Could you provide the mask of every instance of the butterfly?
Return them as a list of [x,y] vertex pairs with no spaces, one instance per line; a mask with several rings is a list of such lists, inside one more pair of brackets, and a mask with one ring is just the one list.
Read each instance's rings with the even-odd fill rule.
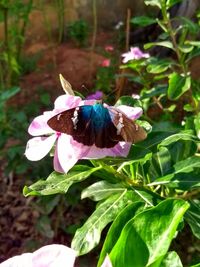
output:
[[146,138],[146,133],[143,128],[136,124],[123,113],[117,109],[111,107],[107,108],[101,103],[98,102],[93,105],[89,105],[79,106],[62,112],[49,119],[47,123],[52,129],[58,132],[64,133],[72,136],[74,140],[87,146],[91,146],[94,145],[99,148],[111,148],[115,146],[118,142],[122,141],[134,143]]

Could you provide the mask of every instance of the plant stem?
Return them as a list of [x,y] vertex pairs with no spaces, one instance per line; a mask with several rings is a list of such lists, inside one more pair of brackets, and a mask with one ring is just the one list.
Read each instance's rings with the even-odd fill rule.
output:
[[11,53],[9,43],[8,25],[8,9],[7,7],[3,7],[4,23],[4,46],[5,52],[7,56],[7,71],[5,71],[5,85],[8,89],[10,87],[11,83],[12,68],[11,67]]
[[166,3],[163,3],[162,6],[161,10],[164,22],[168,30],[168,33],[170,36],[174,49],[177,56],[178,61],[183,73],[184,73],[185,77],[187,74],[187,68],[182,59],[182,56],[179,49],[174,32],[169,15],[167,12],[166,5]]

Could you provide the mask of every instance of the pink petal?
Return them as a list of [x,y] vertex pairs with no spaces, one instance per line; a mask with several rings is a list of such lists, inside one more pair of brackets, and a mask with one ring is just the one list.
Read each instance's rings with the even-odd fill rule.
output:
[[120,157],[126,157],[128,154],[132,144],[127,142],[119,142],[115,147],[111,148],[112,151],[115,156]]
[[110,259],[108,255],[107,255],[102,265],[100,266],[103,267],[112,267],[112,264]]
[[69,267],[73,267],[74,265],[75,260],[76,256],[76,252],[74,250],[63,245],[54,244],[52,245],[48,245],[41,248],[33,253],[33,267],[65,267],[63,266]]
[[108,156],[113,157],[126,157],[128,154],[132,143],[120,142],[112,148],[99,148],[94,145],[90,147],[90,148],[83,158],[86,159],[96,159],[103,158]]
[[120,106],[115,107],[117,108],[113,108],[121,111],[125,114],[125,115],[131,119],[135,120],[139,118],[142,114],[143,112],[142,108],[138,107],[132,107],[124,105],[120,105]]
[[57,98],[54,103],[54,109],[57,110],[61,110],[59,111],[70,109],[78,106],[82,100],[81,98],[77,96],[70,95],[64,94],[66,95],[62,95]]
[[44,112],[44,114],[37,117],[33,120],[28,129],[29,134],[31,134],[33,136],[38,136],[53,133],[54,131],[48,126],[47,122],[51,117],[55,115],[52,111],[48,111],[50,112]]
[[74,166],[79,159],[83,158],[89,149],[89,147],[85,146],[84,145],[73,140],[73,138],[69,135],[63,134],[62,133],[58,139],[57,146],[57,154],[60,166],[64,171],[66,173]]
[[54,170],[61,173],[64,173],[64,171],[60,164],[58,157],[58,151],[57,146],[56,146],[54,154],[54,159],[53,163],[54,167]]
[[54,134],[48,137],[35,137],[29,140],[26,147],[25,155],[29,160],[34,161],[40,160],[49,153],[55,142],[57,138],[57,136],[58,135]]

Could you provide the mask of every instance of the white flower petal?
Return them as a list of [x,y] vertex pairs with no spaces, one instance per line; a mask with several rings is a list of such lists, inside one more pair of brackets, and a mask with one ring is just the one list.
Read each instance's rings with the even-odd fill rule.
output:
[[24,253],[24,254],[17,256],[15,256],[7,260],[0,264],[1,267],[35,267],[32,264],[32,253]]
[[63,245],[54,244],[52,245],[48,245],[41,248],[33,253],[33,267],[63,267],[65,266],[70,267],[74,267],[75,257],[76,259],[76,253],[74,250]]
[[58,135],[54,134],[48,137],[35,137],[29,140],[26,147],[25,155],[28,159],[32,161],[36,161],[40,160],[45,156],[48,154],[51,149],[57,138],[57,136]]

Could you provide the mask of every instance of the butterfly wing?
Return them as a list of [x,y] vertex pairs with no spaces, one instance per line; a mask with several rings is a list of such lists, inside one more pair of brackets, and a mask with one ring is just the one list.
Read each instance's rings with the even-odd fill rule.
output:
[[77,108],[70,109],[62,112],[49,119],[47,123],[52,129],[58,132],[64,133],[72,136],[74,140],[83,144],[86,145],[90,146],[94,144],[95,140],[93,129],[91,127],[91,122],[90,117],[91,109],[88,109],[89,115],[85,118],[82,114],[81,107],[77,107]]
[[127,117],[125,114],[118,110],[113,108],[109,109],[113,123],[118,130],[118,134],[120,134],[125,142],[127,142],[136,143],[145,139],[147,135],[144,129]]

